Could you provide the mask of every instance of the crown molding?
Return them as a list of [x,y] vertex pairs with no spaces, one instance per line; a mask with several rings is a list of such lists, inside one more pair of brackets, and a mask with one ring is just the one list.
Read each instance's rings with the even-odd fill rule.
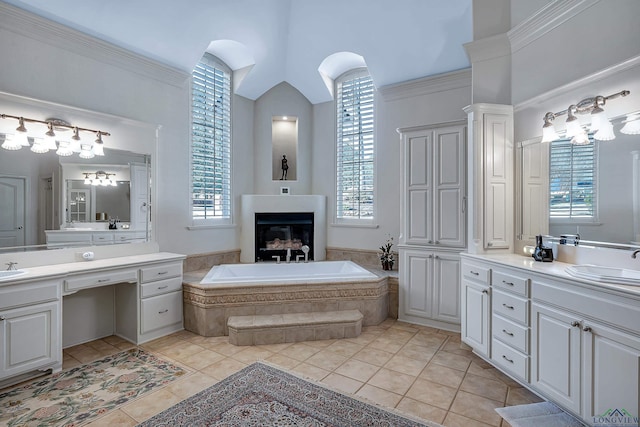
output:
[[533,15],[516,26],[507,32],[511,47],[511,53],[515,52],[521,49],[592,6],[601,0],[557,0],[549,3]]
[[21,35],[110,65],[136,73],[176,87],[183,87],[190,77],[189,73],[134,53],[88,35],[3,2],[0,2],[0,29]]
[[640,56],[636,56],[624,61],[573,81],[569,83],[551,90],[519,103],[514,106],[516,112],[541,104],[550,99],[564,94],[569,93],[604,79],[609,78],[632,69],[640,67]]
[[439,92],[467,87],[471,87],[471,68],[464,69],[417,79],[395,84],[383,86],[377,90],[386,101],[392,101],[426,95]]
[[508,37],[504,34],[498,34],[493,36],[488,37],[470,42],[463,45],[472,64],[483,61],[506,56],[511,55],[511,49]]

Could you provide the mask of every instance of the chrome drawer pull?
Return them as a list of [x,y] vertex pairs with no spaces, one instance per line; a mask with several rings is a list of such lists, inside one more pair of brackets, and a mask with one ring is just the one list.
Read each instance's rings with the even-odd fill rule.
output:
[[0,316],[0,321],[2,321],[6,320],[6,317],[4,316]]
[[159,311],[158,314],[163,314],[168,312],[170,310],[166,309],[165,310]]
[[514,335],[514,334],[504,329],[501,331],[506,334],[513,337]]
[[483,289],[482,292],[483,294],[487,294],[490,292],[486,289]]
[[503,303],[502,305],[506,308],[510,310],[514,310],[514,306],[506,305],[508,304]]
[[163,289],[169,288],[168,287],[168,285],[163,285],[165,286],[161,286],[156,289],[160,289],[158,290]]
[[505,281],[504,279],[502,282],[503,283],[510,286],[514,286],[514,283]]
[[156,274],[160,275],[163,275],[168,274],[168,271],[164,271],[163,272],[159,272]]
[[478,276],[479,274],[479,272],[471,271],[469,272],[472,274]]
[[101,283],[108,282],[111,280],[108,278],[106,279],[100,279],[96,282]]
[[507,356],[503,355],[502,354],[502,358],[506,360],[511,363],[514,363],[512,359],[509,359]]

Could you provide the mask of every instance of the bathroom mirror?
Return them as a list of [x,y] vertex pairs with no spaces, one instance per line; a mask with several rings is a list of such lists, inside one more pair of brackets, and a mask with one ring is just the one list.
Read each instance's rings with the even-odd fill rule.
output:
[[[76,155],[62,158],[52,151],[42,154],[36,154],[26,149],[14,151],[2,150],[0,155],[0,217],[0,253],[46,249],[46,231],[69,228],[84,229],[108,229],[108,222],[101,219],[116,218],[142,234],[142,241],[149,241],[150,219],[148,205],[150,190],[150,156],[122,150],[104,148],[105,155],[91,159],[81,159]],[[116,186],[111,186],[84,184],[85,174],[89,174],[89,178],[95,178],[95,173],[100,171],[112,174],[108,178],[115,178]],[[81,200],[80,194],[85,194],[86,207],[72,204]],[[85,214],[79,215],[81,209]]]
[[582,220],[550,219],[549,210],[551,193],[558,193],[550,188],[549,177],[549,144],[541,144],[537,140],[519,144],[517,152],[517,186],[520,205],[519,212],[519,236],[521,240],[532,241],[536,234],[545,234],[556,237],[565,234],[580,234],[580,241],[600,242],[604,245],[640,245],[640,160],[640,135],[629,135],[620,133],[619,121],[614,121],[616,138],[611,141],[596,141],[597,163],[594,179],[594,184],[597,200],[597,214],[595,220]]
[[272,180],[286,180],[293,181],[297,180],[297,157],[298,135],[298,118],[290,116],[274,116],[272,119]]

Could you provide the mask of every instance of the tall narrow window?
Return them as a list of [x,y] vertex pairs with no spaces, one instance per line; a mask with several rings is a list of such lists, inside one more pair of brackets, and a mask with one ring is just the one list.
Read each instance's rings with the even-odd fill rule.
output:
[[224,219],[231,219],[231,73],[211,55],[206,54],[192,72],[192,112],[191,167],[191,194],[192,216],[193,220]]
[[375,157],[374,142],[374,95],[375,89],[371,78],[366,70],[359,70],[344,75],[337,80],[336,85],[337,129],[337,169],[337,191],[336,218],[341,219],[374,219],[374,161]]
[[592,135],[589,135],[589,144],[583,145],[572,144],[568,139],[553,141],[550,148],[550,163],[549,167],[550,175],[550,220],[590,221],[597,221],[597,147]]

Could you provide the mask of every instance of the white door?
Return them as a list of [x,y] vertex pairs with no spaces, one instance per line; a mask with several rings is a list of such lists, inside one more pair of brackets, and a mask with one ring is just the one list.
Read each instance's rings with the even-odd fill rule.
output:
[[462,341],[473,347],[475,351],[484,356],[489,356],[489,342],[490,338],[489,333],[489,286],[478,284],[465,279],[462,283],[461,314],[461,333]]
[[434,291],[432,312],[434,318],[447,322],[459,324],[460,320],[460,287],[461,279],[460,258],[458,254],[440,253],[434,254],[434,276],[433,285]]
[[531,347],[532,355],[531,382],[533,387],[538,389],[556,403],[577,414],[581,412],[581,403],[580,390],[581,380],[580,376],[581,360],[581,319],[533,302],[532,307],[532,338]]
[[0,177],[0,247],[8,247],[23,246],[25,243],[25,178],[4,177]]
[[632,417],[640,417],[640,337],[631,335],[612,329],[600,324],[586,321],[583,323],[584,357],[584,365],[585,369],[584,386],[585,403],[583,416],[589,421],[593,417],[612,416],[628,414]]

